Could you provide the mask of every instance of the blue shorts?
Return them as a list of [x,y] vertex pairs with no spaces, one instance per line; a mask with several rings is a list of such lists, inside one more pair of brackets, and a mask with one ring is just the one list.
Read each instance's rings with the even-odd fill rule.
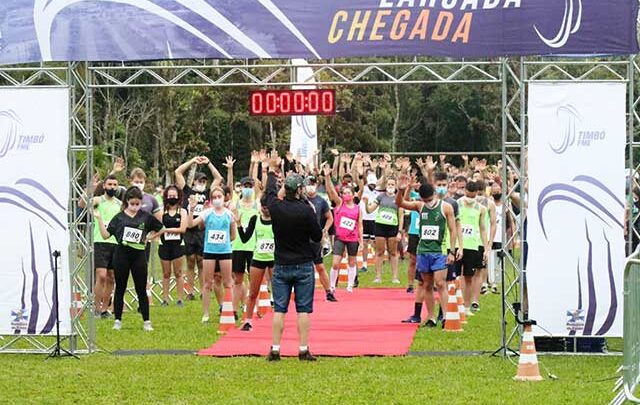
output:
[[313,313],[313,302],[315,286],[315,268],[313,262],[296,265],[280,265],[276,264],[274,267],[272,281],[272,289],[274,304],[274,311],[278,313],[287,313],[292,290],[292,287],[295,293],[296,312],[300,313]]
[[416,273],[430,273],[448,269],[447,268],[447,256],[442,254],[434,253],[430,253],[426,254],[418,254],[416,258]]

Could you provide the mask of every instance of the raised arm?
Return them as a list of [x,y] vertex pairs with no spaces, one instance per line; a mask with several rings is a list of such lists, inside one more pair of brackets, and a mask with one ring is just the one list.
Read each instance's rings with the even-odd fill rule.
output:
[[396,204],[399,208],[404,209],[415,211],[420,211],[422,208],[422,203],[418,201],[410,201],[409,197],[410,195],[410,178],[405,174],[401,174],[398,178],[398,191],[396,194]]
[[186,184],[186,179],[185,181],[184,173],[189,170],[192,165],[196,164],[200,161],[201,157],[197,156],[179,166],[174,172],[175,176],[176,186],[181,190],[183,190]]
[[326,163],[323,167],[323,172],[325,180],[325,187],[330,200],[336,204],[336,208],[340,207],[342,203],[342,200],[337,193],[333,184],[331,177],[332,169]]
[[227,156],[223,165],[227,168],[227,187],[229,187],[232,191],[234,187],[234,178],[233,167],[236,161],[237,160],[234,160],[232,156]]

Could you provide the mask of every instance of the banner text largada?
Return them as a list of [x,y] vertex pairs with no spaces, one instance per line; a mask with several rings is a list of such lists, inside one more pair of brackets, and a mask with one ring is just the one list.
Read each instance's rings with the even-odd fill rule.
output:
[[[363,41],[367,32],[369,33],[367,40],[372,41],[429,40],[437,42],[442,41],[468,43],[471,31],[474,13],[499,8],[520,8],[520,0],[395,0],[380,0],[377,10],[339,10],[334,15],[328,35],[328,43],[334,44],[340,41]],[[464,13],[457,15],[448,10],[458,9]]]

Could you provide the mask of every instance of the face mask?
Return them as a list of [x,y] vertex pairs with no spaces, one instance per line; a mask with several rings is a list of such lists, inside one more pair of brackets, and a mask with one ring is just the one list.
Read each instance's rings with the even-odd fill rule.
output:
[[371,191],[374,191],[376,187],[376,185],[374,184],[369,184],[368,187]]
[[306,192],[309,194],[313,194],[315,193],[317,189],[315,185],[310,185],[306,186]]
[[177,197],[172,197],[174,198],[167,198],[166,201],[167,205],[177,205],[179,201]]
[[218,208],[222,207],[224,203],[223,199],[219,198],[217,199],[211,200],[211,203],[214,208]]
[[440,187],[436,187],[436,193],[440,195],[446,195],[448,190],[446,186],[438,186]]
[[502,196],[502,193],[494,193],[493,196],[494,200],[498,201],[501,200]]
[[344,195],[342,198],[344,202],[349,202],[353,201],[353,195]]
[[250,198],[253,196],[254,192],[255,191],[251,188],[243,188],[242,191],[242,197],[246,199]]
[[116,193],[116,189],[105,189],[105,191],[106,195],[110,197],[114,197]]
[[394,186],[388,186],[386,190],[388,194],[394,194],[396,190]]
[[143,183],[137,183],[133,185],[138,188],[142,191],[144,191],[144,188],[145,184]]
[[193,190],[200,193],[205,191],[205,185],[199,184],[198,184],[193,187]]

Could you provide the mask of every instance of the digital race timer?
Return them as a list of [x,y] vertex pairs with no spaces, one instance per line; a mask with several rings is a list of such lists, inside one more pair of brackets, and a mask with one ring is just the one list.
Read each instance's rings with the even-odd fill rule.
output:
[[259,90],[250,92],[250,115],[266,115],[270,116],[281,115],[331,115],[335,114],[335,90],[331,89],[319,89],[315,90]]

